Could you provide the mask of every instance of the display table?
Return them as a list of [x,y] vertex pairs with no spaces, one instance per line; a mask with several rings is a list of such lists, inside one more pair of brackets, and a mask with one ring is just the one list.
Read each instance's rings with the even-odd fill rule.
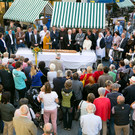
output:
[[[95,63],[97,58],[95,52],[90,50],[88,51],[83,51],[81,55],[80,55],[79,51],[78,53],[60,53],[61,55],[61,59],[63,62],[63,66],[68,69],[75,69],[86,68],[88,66],[92,66],[93,63]],[[39,51],[37,58],[38,58],[38,62],[40,61],[44,61],[46,64],[46,66],[49,66],[50,61],[55,59],[56,55],[56,53],[54,52],[44,52],[40,53]],[[19,48],[16,54],[17,55],[24,56],[25,58],[29,58],[29,60],[31,60],[34,64],[35,62],[35,57],[30,49],[26,48]]]

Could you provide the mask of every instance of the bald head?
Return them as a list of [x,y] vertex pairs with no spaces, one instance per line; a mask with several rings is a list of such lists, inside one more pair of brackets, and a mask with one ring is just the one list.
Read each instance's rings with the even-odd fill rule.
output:
[[117,99],[117,103],[120,104],[124,104],[125,100],[124,96],[118,96]]
[[53,132],[53,128],[51,123],[47,123],[45,124],[43,129],[45,134],[48,135],[49,135]]
[[88,104],[86,109],[88,113],[95,113],[96,109],[95,105],[91,103]]
[[29,110],[27,105],[23,105],[20,107],[20,111],[21,115],[27,116]]

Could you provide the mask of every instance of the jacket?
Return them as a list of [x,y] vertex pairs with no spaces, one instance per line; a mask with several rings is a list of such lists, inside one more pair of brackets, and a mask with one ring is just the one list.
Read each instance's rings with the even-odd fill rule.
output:
[[[11,47],[11,39],[8,33],[5,37],[5,40],[7,48],[10,47]],[[13,45],[15,45],[15,40],[13,39],[15,39],[13,34],[12,33]]]
[[[31,37],[31,44],[34,48],[36,43],[34,34],[32,34]],[[41,35],[37,34],[37,44],[40,45],[40,36]]]
[[85,35],[83,32],[82,34],[78,33],[75,38],[77,44],[80,44],[81,47],[83,44],[83,42]]
[[111,49],[112,45],[113,38],[111,34],[110,36],[105,37],[105,40],[106,48]]
[[52,43],[53,44],[54,43],[58,44],[59,42],[59,34],[56,30],[55,33],[55,35],[53,31],[51,31],[50,35]]
[[117,104],[116,107],[115,105],[113,109],[115,110],[111,112],[114,114],[114,123],[118,126],[128,125],[129,123],[129,118],[130,110],[130,106],[127,104]]
[[[19,44],[20,44],[20,41],[21,39],[23,44],[24,42],[25,36],[24,32],[20,32],[20,35],[19,34],[19,32],[16,32],[15,36],[16,38],[16,43]],[[21,35],[21,38],[20,36]]]
[[0,52],[3,53],[6,51],[5,46],[4,48],[4,43],[0,38]]
[[100,42],[100,46],[102,50],[105,46],[105,41],[103,37]]
[[13,120],[13,125],[15,129],[16,135],[37,135],[37,128],[33,122],[34,121],[32,121],[26,117],[20,116],[18,117],[14,117]]

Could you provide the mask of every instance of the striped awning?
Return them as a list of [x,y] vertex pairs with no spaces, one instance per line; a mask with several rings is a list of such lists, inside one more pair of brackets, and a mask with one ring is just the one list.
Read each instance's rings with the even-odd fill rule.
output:
[[8,9],[3,18],[6,19],[15,20],[24,22],[28,22],[32,23],[37,19],[39,19],[39,15],[43,10],[45,7],[45,13],[48,14],[52,14],[53,9],[51,5],[48,1],[40,0],[15,0],[12,4],[10,8]]
[[63,26],[67,28],[102,28],[100,29],[105,28],[105,13],[106,7],[104,3],[88,3],[70,2],[55,2],[54,5],[52,18],[51,22],[51,26],[55,26],[58,27]]
[[118,3],[116,4],[120,7],[118,8],[122,8],[131,7],[135,5],[130,1],[132,0],[126,0],[123,2]]

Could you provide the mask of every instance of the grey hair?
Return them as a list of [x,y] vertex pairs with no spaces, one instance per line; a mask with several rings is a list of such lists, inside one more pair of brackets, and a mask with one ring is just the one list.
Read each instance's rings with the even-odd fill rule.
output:
[[125,33],[122,33],[121,36],[123,34],[125,37]]
[[123,96],[118,96],[117,98],[117,102],[120,104],[124,104],[125,100],[125,97]]
[[101,87],[98,89],[98,92],[100,96],[104,96],[105,92],[105,88]]
[[115,65],[113,64],[112,64],[109,66],[111,67],[109,68],[114,70],[115,69]]
[[90,103],[88,104],[86,109],[88,113],[95,113],[96,109],[96,106],[94,104]]
[[68,32],[72,32],[72,30],[70,29],[68,29]]
[[49,134],[51,134],[53,131],[53,127],[51,123],[46,123],[44,126],[43,131],[44,129],[44,133]]
[[43,29],[48,27],[46,26],[46,24],[44,27],[43,25]]
[[125,65],[129,65],[129,60],[128,59],[124,59],[124,61]]
[[28,106],[27,105],[23,105],[20,107],[20,111],[21,115],[27,115],[29,111]]
[[63,77],[63,72],[60,70],[58,70],[57,73],[57,77]]
[[61,58],[61,54],[59,53],[57,53],[56,56],[57,57]]
[[53,71],[55,70],[56,66],[55,64],[51,63],[50,66],[50,70]]

